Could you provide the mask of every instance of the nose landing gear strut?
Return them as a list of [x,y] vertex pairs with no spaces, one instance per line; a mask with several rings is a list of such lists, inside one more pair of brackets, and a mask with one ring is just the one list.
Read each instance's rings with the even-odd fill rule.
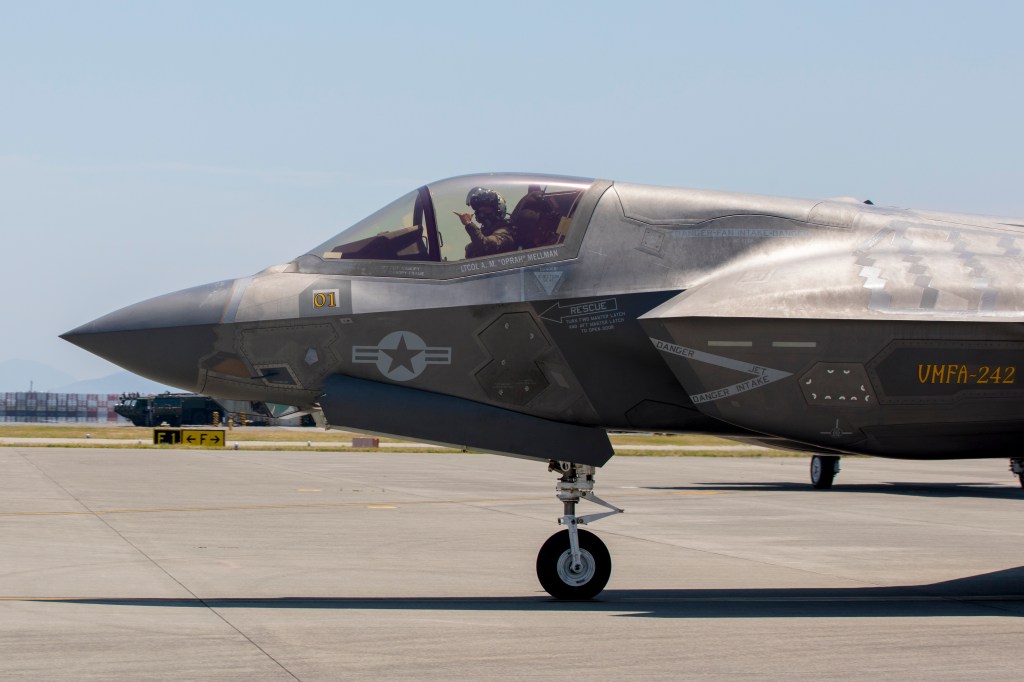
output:
[[[583,600],[592,598],[603,590],[612,572],[610,555],[604,543],[595,535],[578,527],[624,511],[598,497],[593,493],[595,467],[553,460],[548,470],[562,473],[555,490],[563,506],[563,516],[557,521],[567,529],[551,536],[542,546],[537,559],[537,574],[541,584],[547,592],[557,599]],[[582,516],[576,516],[576,504],[583,499],[589,500],[612,511]]]

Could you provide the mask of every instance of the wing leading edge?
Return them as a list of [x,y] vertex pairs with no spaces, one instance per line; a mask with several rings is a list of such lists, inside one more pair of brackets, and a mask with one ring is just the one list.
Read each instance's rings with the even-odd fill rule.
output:
[[1016,375],[1024,350],[1024,326],[1012,317],[965,312],[957,316],[893,315],[891,320],[870,312],[861,319],[816,318],[809,315],[813,296],[803,291],[790,296],[794,317],[769,316],[761,302],[774,293],[761,289],[747,311],[736,296],[724,300],[712,316],[692,290],[685,292],[640,318],[652,342],[699,411],[715,419],[790,442],[790,446],[818,452],[841,452],[903,458],[956,458],[1017,456],[1024,431],[1024,376]]

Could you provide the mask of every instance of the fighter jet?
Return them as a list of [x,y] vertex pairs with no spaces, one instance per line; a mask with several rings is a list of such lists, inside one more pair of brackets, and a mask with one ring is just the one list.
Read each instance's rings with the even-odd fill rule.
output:
[[[580,527],[621,510],[594,495],[595,472],[613,456],[607,430],[709,434],[810,454],[813,486],[830,487],[844,453],[913,459],[1003,457],[1024,482],[1024,371],[1024,221],[886,208],[853,198],[806,200],[652,186],[570,177],[504,173],[463,176],[421,186],[295,259],[247,277],[199,286],[129,306],[67,332],[62,337],[145,378],[218,398],[258,401],[315,411],[326,425],[538,460],[555,473],[564,529],[546,540],[536,560],[539,582],[555,598],[584,599],[597,595],[608,581],[612,562],[603,542]],[[608,510],[580,516],[576,506],[587,499]]]

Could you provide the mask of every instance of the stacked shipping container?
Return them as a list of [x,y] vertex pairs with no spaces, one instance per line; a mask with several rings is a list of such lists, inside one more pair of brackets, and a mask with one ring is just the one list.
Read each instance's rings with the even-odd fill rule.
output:
[[26,392],[0,392],[0,422],[105,422],[114,423],[124,420],[115,413],[113,408],[118,402],[119,394],[77,394]]

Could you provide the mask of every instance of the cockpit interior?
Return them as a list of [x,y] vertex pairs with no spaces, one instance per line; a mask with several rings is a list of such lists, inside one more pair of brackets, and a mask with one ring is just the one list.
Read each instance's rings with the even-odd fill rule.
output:
[[[565,241],[581,198],[594,181],[580,178],[511,174],[486,174],[456,177],[424,186],[403,196],[300,257],[304,261],[317,260],[323,263],[356,260],[440,262],[458,261],[476,257],[479,252],[471,247],[472,241],[489,238],[497,231],[501,239],[492,239],[492,254],[557,246]],[[481,189],[498,198],[493,206],[496,210],[489,216],[470,205],[470,194]]]

